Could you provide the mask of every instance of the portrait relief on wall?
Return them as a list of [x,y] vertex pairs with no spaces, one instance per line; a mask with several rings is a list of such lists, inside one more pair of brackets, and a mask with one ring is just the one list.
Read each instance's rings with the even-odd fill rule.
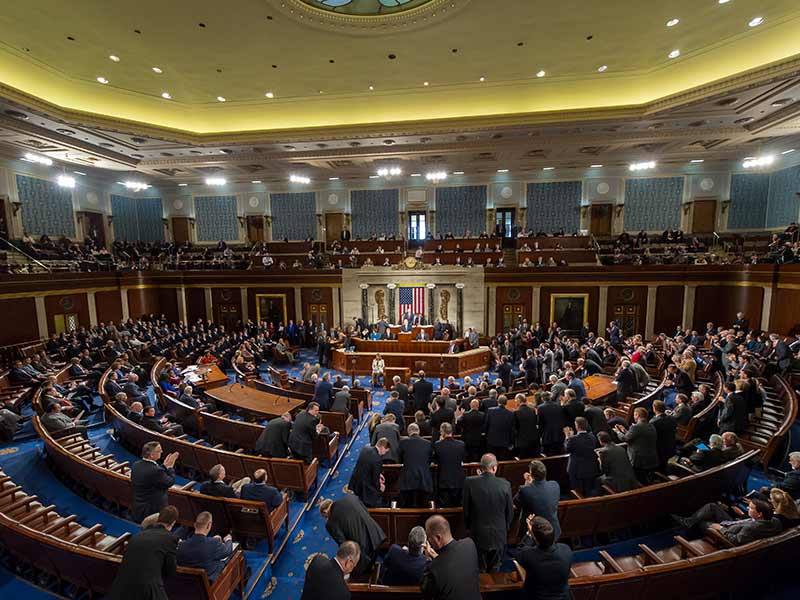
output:
[[446,289],[440,291],[440,298],[439,315],[441,320],[446,321],[448,320],[448,313],[450,298],[450,292]]
[[570,332],[579,332],[582,326],[588,319],[588,312],[589,294],[551,294],[550,303],[550,324],[557,323],[560,328]]

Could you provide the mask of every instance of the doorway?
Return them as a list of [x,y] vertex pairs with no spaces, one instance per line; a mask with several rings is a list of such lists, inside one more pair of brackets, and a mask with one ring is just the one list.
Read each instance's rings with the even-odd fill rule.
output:
[[502,304],[502,331],[508,331],[513,328],[517,327],[520,322],[524,319],[525,304]]
[[717,199],[695,199],[693,204],[692,223],[692,233],[712,233],[716,228]]
[[595,236],[610,236],[612,227],[612,212],[613,206],[610,204],[594,204],[591,206],[590,219],[590,233]]
[[246,221],[247,225],[247,238],[250,244],[252,244],[265,241],[264,228],[264,217],[260,215],[252,215],[247,217]]
[[340,213],[325,213],[325,231],[326,229],[325,241],[329,243],[339,240],[344,229],[344,214]]
[[410,211],[408,214],[409,220],[408,239],[416,241],[425,241],[427,234],[427,213],[424,211]]
[[626,337],[632,336],[639,332],[639,305],[615,305],[613,309],[613,319],[618,322],[623,336]]
[[514,229],[516,209],[514,208],[497,208],[495,215],[495,232],[499,232],[503,238],[510,238],[514,237]]
[[84,236],[91,239],[100,247],[104,247],[106,244],[106,240],[103,220],[103,216],[101,213],[91,212],[84,212],[82,216],[84,220]]
[[67,332],[76,331],[79,325],[79,318],[77,313],[66,313],[53,315],[55,333],[59,334]]
[[177,245],[185,243],[190,241],[190,219],[187,217],[173,217],[172,222],[173,242]]

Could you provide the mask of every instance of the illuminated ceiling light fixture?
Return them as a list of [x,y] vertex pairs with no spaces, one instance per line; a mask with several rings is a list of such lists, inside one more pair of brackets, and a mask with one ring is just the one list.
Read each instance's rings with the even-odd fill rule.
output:
[[135,181],[124,181],[123,184],[125,188],[134,192],[137,192],[149,189],[152,186],[143,182]]
[[744,169],[766,167],[771,165],[774,163],[775,159],[774,155],[767,155],[759,157],[745,159],[742,165]]
[[634,163],[629,165],[629,171],[638,171],[652,169],[656,167],[656,161],[645,161],[647,162]]
[[594,164],[590,165],[590,168],[601,168],[604,166],[601,164]]
[[423,175],[420,173],[413,173],[409,175],[412,177],[420,177]]
[[783,155],[786,155],[795,152],[795,150],[793,147],[792,149],[788,149],[780,153]]
[[597,68],[597,71],[602,73],[606,71],[608,67],[606,66],[608,65],[601,65],[601,66]]
[[58,175],[57,182],[58,186],[71,189],[75,188],[76,183],[74,178],[66,175]]
[[371,175],[370,174],[369,179],[376,179],[380,176],[376,175]]
[[369,85],[369,88],[367,88],[371,91],[375,91],[373,90],[375,89],[373,85]]
[[341,178],[337,177],[328,177],[329,181],[337,181]]
[[265,95],[265,97],[271,99],[275,97],[273,92],[266,92]]
[[429,86],[429,82],[427,81],[426,81],[422,84],[425,86]]
[[680,23],[680,20],[676,18],[674,18],[666,22],[666,26],[669,27],[673,27]]
[[726,4],[731,1],[729,0],[718,0],[718,4],[723,5],[721,4]]
[[388,168],[384,167],[378,170],[377,173],[378,176],[387,178],[389,177],[398,176],[402,174],[402,169],[398,167],[392,167]]
[[748,22],[748,26],[751,27],[756,27],[760,25],[765,21],[764,17],[759,16],[752,19]]
[[95,79],[98,81],[98,82],[105,85],[109,83],[109,80],[104,77],[100,76]]
[[226,102],[226,98],[222,96],[217,96],[217,101],[222,102]]
[[537,78],[541,78],[545,76],[546,74],[547,73],[543,70],[541,70],[537,72],[536,75]]
[[252,180],[251,183],[254,184],[260,184],[262,183],[261,180]]
[[120,62],[120,58],[118,56],[114,55],[109,55],[109,57],[108,58],[115,63]]
[[311,180],[309,177],[296,175],[291,175],[289,179],[291,183],[306,184],[310,184]]
[[225,178],[221,177],[210,177],[205,179],[205,184],[209,186],[224,186],[227,182]]
[[550,171],[555,169],[555,167],[545,167],[544,166],[543,171]]
[[425,175],[426,179],[431,182],[435,184],[439,183],[447,178],[447,173],[444,171],[437,171],[433,172],[430,172]]
[[672,51],[668,54],[668,58],[670,59],[673,59],[679,57],[681,53],[680,50],[677,49]]
[[497,169],[497,173],[508,173],[509,171],[509,169]]
[[704,161],[704,159],[693,159],[689,162],[692,163],[696,163],[694,164],[703,163]]
[[169,92],[162,92],[161,95],[162,98],[165,99],[169,100],[172,99],[172,98]]
[[480,82],[484,82],[486,80],[485,76],[481,76],[479,79]]
[[86,176],[86,174],[85,172],[77,171],[73,171],[73,173],[78,175],[81,176]]
[[47,157],[42,156],[34,154],[29,152],[24,155],[23,160],[47,166],[53,166],[53,160]]
[[160,68],[156,66],[154,66],[153,68],[152,66],[152,71],[157,74],[162,74],[163,72],[164,71]]
[[188,186],[188,183],[179,183],[178,186],[180,187],[184,187]]
[[462,171],[455,171],[454,170],[453,175],[457,175],[460,176],[466,174]]

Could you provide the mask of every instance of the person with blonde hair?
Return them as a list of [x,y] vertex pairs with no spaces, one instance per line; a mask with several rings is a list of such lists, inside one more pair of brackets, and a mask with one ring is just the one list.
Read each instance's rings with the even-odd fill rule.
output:
[[372,386],[375,387],[377,386],[380,379],[384,377],[384,372],[385,364],[384,360],[381,356],[380,353],[376,353],[375,357],[372,362]]
[[774,508],[774,517],[781,522],[784,531],[795,526],[800,525],[800,512],[793,498],[784,490],[777,488],[771,488],[769,495],[770,502]]

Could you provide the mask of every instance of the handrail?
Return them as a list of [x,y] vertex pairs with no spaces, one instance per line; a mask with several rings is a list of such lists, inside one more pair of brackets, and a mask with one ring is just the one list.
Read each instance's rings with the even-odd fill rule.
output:
[[8,246],[13,250],[21,254],[38,265],[44,269],[48,272],[51,272],[51,269],[43,263],[26,252],[20,248],[16,246],[6,238],[0,237],[0,241],[4,242]]

